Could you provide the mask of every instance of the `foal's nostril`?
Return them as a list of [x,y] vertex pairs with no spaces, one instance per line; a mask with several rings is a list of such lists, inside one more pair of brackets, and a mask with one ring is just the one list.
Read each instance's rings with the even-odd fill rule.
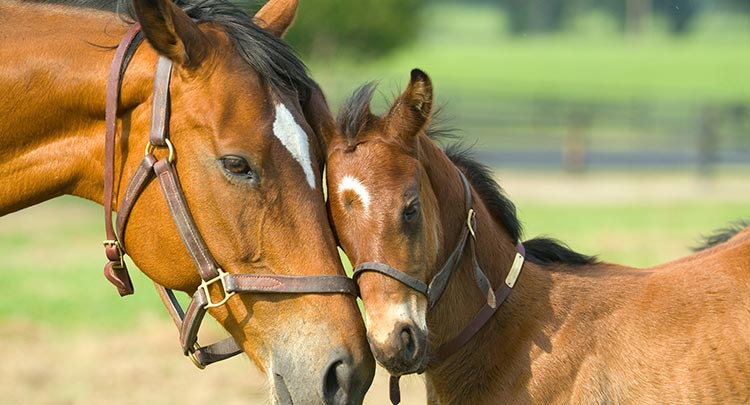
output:
[[348,363],[340,359],[332,361],[324,372],[323,379],[323,399],[326,404],[345,404],[349,402],[349,395],[352,376],[352,368]]
[[410,325],[405,325],[401,330],[400,334],[401,344],[402,351],[404,359],[408,362],[413,361],[417,353],[417,342],[414,330]]

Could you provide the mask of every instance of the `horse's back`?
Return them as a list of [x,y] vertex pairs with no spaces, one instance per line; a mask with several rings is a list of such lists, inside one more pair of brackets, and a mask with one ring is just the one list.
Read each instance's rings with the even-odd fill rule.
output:
[[615,365],[605,369],[606,380],[612,382],[613,396],[640,401],[670,403],[691,403],[720,402],[743,403],[750,400],[750,231],[746,228],[727,242],[683,260],[655,267],[634,298],[616,319],[618,323],[611,326],[619,329],[605,364]]

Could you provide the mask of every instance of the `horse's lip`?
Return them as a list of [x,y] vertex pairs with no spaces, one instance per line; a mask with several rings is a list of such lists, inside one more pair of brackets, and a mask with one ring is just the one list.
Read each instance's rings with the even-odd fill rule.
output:
[[290,393],[286,383],[283,377],[279,373],[274,373],[274,396],[276,397],[278,405],[293,405],[293,401]]

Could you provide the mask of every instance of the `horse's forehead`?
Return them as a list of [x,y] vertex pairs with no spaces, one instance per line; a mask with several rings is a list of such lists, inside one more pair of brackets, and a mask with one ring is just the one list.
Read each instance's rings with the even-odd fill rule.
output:
[[399,188],[402,183],[408,183],[415,179],[415,160],[408,155],[399,150],[398,146],[375,139],[371,139],[359,145],[352,151],[341,150],[338,159],[333,160],[332,164],[336,166],[340,182],[347,176],[356,179],[371,188],[386,191]]
[[272,128],[273,135],[277,138],[303,170],[306,179],[311,188],[315,188],[316,181],[313,167],[313,163],[310,152],[310,144],[308,135],[299,124],[285,103],[277,101],[274,110],[275,115]]

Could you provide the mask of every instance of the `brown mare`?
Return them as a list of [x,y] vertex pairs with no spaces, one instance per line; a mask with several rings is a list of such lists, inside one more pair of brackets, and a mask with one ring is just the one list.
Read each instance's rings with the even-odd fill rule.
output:
[[[106,0],[87,8],[69,5],[8,1],[0,3],[0,88],[4,96],[0,98],[0,216],[67,193],[104,204],[108,222],[111,218],[106,185],[111,185],[114,211],[130,205],[118,219],[119,237],[107,243],[107,253],[116,255],[106,272],[125,294],[131,292],[117,261],[125,248],[140,269],[159,285],[196,295],[183,324],[181,310],[168,306],[182,330],[183,350],[205,365],[221,357],[208,348],[195,349],[194,332],[206,309],[232,336],[217,352],[232,346],[235,354],[243,350],[268,377],[273,403],[360,403],[374,376],[374,363],[366,341],[361,315],[351,294],[357,291],[344,275],[326,213],[322,190],[323,134],[335,129],[333,118],[321,94],[302,63],[280,38],[296,15],[296,0],[272,0],[252,18],[225,0],[190,1],[138,0],[122,8],[128,17],[101,9],[114,3]],[[109,72],[118,42],[130,31],[132,19],[138,19],[145,42],[136,40],[122,77],[119,97],[105,109]],[[105,112],[112,111],[113,141],[105,146]],[[114,156],[111,183],[105,175],[105,150]],[[159,87],[153,84],[159,58]],[[144,187],[143,191],[126,189],[133,184]],[[171,291],[159,290],[169,300]]]
[[[436,134],[428,128],[432,109],[432,85],[425,73],[414,69],[408,87],[383,116],[372,115],[369,106],[374,86],[362,87],[343,108],[338,118],[343,134],[330,141],[327,171],[330,213],[338,239],[354,265],[367,315],[368,338],[375,357],[393,376],[424,371],[429,403],[453,404],[542,403],[736,403],[750,401],[750,232],[746,229],[727,242],[684,259],[644,270],[601,262],[574,252],[552,239],[539,238],[519,244],[520,227],[513,204],[503,194],[488,169],[468,157],[466,151],[452,146],[444,153],[429,136]],[[461,334],[465,342],[447,343]],[[464,331],[467,326],[479,330],[475,335]],[[441,283],[448,285],[441,297]]]

